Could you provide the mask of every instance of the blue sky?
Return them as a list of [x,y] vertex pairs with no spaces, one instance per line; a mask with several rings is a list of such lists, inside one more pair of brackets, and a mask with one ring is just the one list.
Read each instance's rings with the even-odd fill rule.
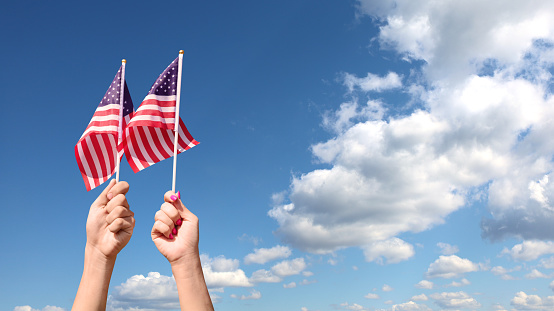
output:
[[[123,60],[127,59],[126,80],[136,108],[162,70],[184,49],[181,116],[194,138],[202,143],[179,156],[177,184],[186,205],[200,218],[200,244],[204,273],[216,310],[548,310],[554,308],[554,187],[552,183],[554,114],[553,82],[554,48],[554,4],[550,1],[376,1],[279,1],[197,2],[187,1],[74,3],[17,1],[4,4],[0,17],[3,47],[0,53],[3,121],[0,125],[2,175],[0,193],[3,216],[0,234],[0,309],[19,311],[70,311],[82,271],[86,219],[89,206],[104,186],[86,192],[72,151]],[[137,219],[134,235],[117,260],[110,288],[109,311],[173,310],[178,308],[170,267],[149,239],[153,218],[171,184],[172,163],[168,159],[135,175],[124,160],[120,177],[130,183],[129,201]]]

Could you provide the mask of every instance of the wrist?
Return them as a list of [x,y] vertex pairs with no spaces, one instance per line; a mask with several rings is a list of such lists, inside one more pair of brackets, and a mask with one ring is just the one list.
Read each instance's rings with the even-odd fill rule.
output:
[[98,269],[104,269],[113,270],[115,263],[117,255],[113,256],[107,256],[103,253],[95,246],[87,242],[85,248],[85,267],[90,266],[94,267]]
[[180,277],[189,277],[193,276],[199,272],[202,273],[202,268],[199,254],[198,249],[185,255],[174,261],[169,261],[174,275]]

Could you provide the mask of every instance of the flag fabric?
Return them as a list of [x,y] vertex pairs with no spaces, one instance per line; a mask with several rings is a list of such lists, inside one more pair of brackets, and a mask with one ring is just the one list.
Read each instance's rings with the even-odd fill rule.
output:
[[[75,156],[86,187],[88,191],[100,185],[111,177],[116,170],[117,156],[122,157],[124,149],[122,140],[118,142],[118,135],[121,104],[120,90],[123,64],[118,71],[114,79],[95,112],[87,128],[75,146]],[[133,115],[133,105],[129,91],[124,81],[124,89],[121,131],[125,129],[126,125],[131,119]]]
[[[175,120],[179,58],[177,58],[165,69],[155,82],[147,95],[135,113],[124,132],[126,141],[124,145],[127,161],[135,173],[140,171],[158,162],[173,156],[175,133]],[[183,121],[179,117],[179,129],[177,154],[185,151],[199,144],[191,135],[188,131]]]

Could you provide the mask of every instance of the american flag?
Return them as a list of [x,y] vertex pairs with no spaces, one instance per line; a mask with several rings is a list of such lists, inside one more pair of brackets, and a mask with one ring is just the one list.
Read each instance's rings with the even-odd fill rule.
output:
[[[135,173],[136,173],[160,161],[173,156],[175,129],[175,119],[178,71],[179,57],[168,66],[155,82],[147,95],[137,110],[125,131],[125,152],[128,162]],[[179,118],[179,129],[177,154],[185,151],[193,147],[199,143],[191,136],[181,118]]]
[[[118,71],[114,79],[95,112],[87,128],[75,146],[75,156],[86,187],[88,191],[100,185],[111,177],[116,170],[117,154],[121,159],[123,152],[123,146],[122,142],[118,142],[118,138],[121,92],[120,94],[123,64]],[[123,108],[122,115],[123,117],[121,130],[125,129],[126,125],[131,119],[133,115],[133,105],[129,91],[125,82],[124,84]]]

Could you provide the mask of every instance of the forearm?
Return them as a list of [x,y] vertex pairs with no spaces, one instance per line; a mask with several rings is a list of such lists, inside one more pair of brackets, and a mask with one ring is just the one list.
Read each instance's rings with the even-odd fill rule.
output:
[[85,250],[84,268],[81,280],[72,309],[77,311],[100,310],[105,310],[109,285],[115,262],[115,258],[107,258],[87,243]]
[[182,311],[212,311],[214,310],[205,281],[199,255],[195,254],[190,256],[186,259],[172,265],[172,270],[177,286],[180,304]]

